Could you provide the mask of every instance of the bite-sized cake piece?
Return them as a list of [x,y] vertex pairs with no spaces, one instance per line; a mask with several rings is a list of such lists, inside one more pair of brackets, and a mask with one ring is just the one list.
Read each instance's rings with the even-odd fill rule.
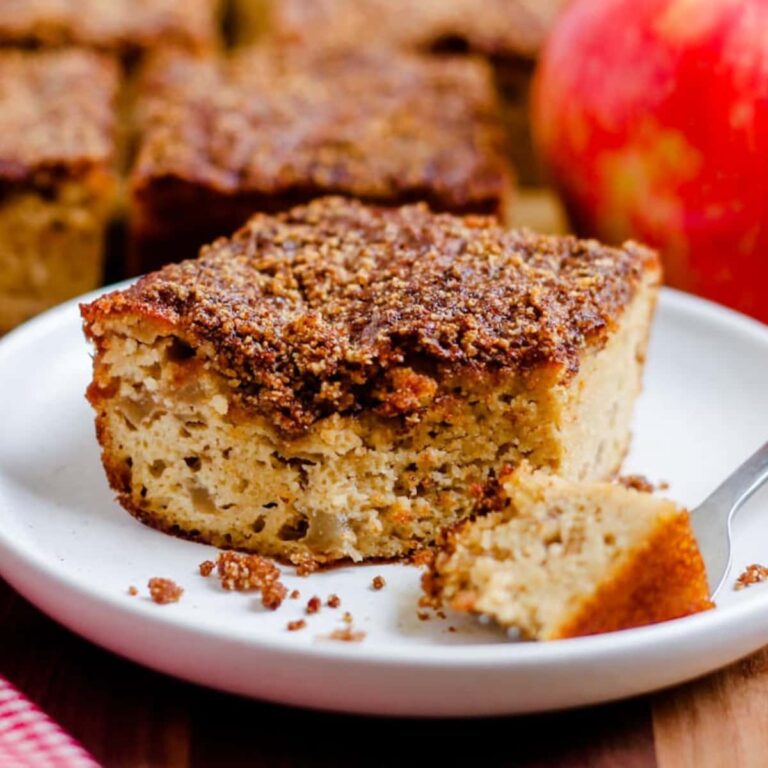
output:
[[162,46],[175,45],[192,50],[204,50],[213,46],[217,39],[217,9],[221,0],[3,0],[0,16],[0,46],[53,47],[76,45],[118,54],[129,59],[150,49]]
[[115,125],[114,104],[117,87],[117,71],[112,61],[88,52],[71,50],[56,52],[30,52],[8,51],[0,53],[0,334],[46,308],[96,287],[100,282],[106,224],[114,201],[115,179],[113,170]]
[[279,0],[234,0],[238,18],[236,33],[240,39],[253,40],[265,31],[284,43],[297,43],[303,46],[350,47],[365,41],[367,45],[381,45],[425,51],[470,51],[496,58],[534,58],[565,0],[418,0]]
[[494,481],[484,507],[494,510],[444,533],[445,540],[423,582],[429,597],[457,609],[491,617],[502,626],[517,629],[524,638],[546,640],[596,634],[650,624],[690,615],[711,608],[705,568],[692,530],[689,513],[672,502],[616,484],[575,482],[522,467]]
[[495,213],[503,209],[510,185],[496,98],[488,69],[482,62],[459,59],[440,62],[416,55],[365,51],[312,55],[294,51],[287,55],[267,48],[242,51],[229,60],[175,55],[163,57],[147,73],[139,103],[140,142],[132,179],[134,253],[137,271],[195,255],[200,244],[232,232],[253,213],[281,211],[326,193],[343,194],[389,205],[426,200],[436,211]]
[[627,447],[632,406],[640,385],[646,342],[659,279],[657,255],[631,243],[622,248],[503,229],[491,218],[432,214],[423,203],[392,210],[342,198],[325,198],[276,216],[256,215],[231,239],[221,239],[202,250],[200,258],[166,268],[82,308],[86,332],[95,345],[94,376],[88,395],[97,413],[97,429],[108,477],[122,504],[137,517],[161,529],[220,546],[232,546],[289,559],[326,561],[401,556],[433,539],[441,528],[467,516],[492,471],[522,460],[575,479],[606,478],[617,470]]

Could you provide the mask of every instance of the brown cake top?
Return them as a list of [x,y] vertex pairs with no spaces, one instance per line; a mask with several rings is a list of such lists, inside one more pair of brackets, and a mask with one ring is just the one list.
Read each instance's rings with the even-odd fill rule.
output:
[[371,409],[387,415],[414,415],[440,391],[441,382],[454,373],[508,374],[550,363],[562,366],[563,377],[576,370],[585,345],[602,341],[633,294],[644,270],[658,269],[655,254],[634,244],[614,249],[589,241],[533,235],[526,231],[504,230],[490,217],[460,217],[432,214],[423,204],[394,209],[372,207],[344,198],[325,198],[276,216],[258,214],[233,236],[203,248],[198,259],[167,266],[123,292],[112,293],[82,308],[88,334],[100,336],[100,321],[109,316],[135,315],[159,322],[194,348],[204,345],[218,370],[238,382],[237,390],[248,406],[268,415],[283,431],[299,433],[324,415]]
[[0,44],[44,47],[76,44],[127,54],[159,45],[178,45],[195,50],[212,47],[217,37],[216,12],[217,0],[3,0],[0,15]]
[[273,34],[278,40],[316,46],[345,47],[364,39],[369,44],[378,43],[396,47],[423,50],[466,48],[471,51],[501,58],[531,58],[537,53],[565,0],[411,0],[281,0],[273,4],[271,25]]
[[229,59],[175,55],[164,56],[145,74],[139,111],[142,138],[133,177],[135,188],[166,178],[182,180],[224,193],[256,191],[267,194],[342,193],[379,201],[439,200],[443,207],[458,210],[483,201],[499,202],[508,184],[502,127],[490,72],[483,62],[459,58],[441,60],[405,53],[366,52],[282,53],[275,48],[248,49]]
[[9,51],[0,52],[0,185],[24,182],[43,183],[52,178],[77,176],[96,166],[100,168],[111,163],[114,151],[115,115],[114,105],[118,84],[116,65],[111,60],[90,52],[71,49],[51,52],[31,52]]

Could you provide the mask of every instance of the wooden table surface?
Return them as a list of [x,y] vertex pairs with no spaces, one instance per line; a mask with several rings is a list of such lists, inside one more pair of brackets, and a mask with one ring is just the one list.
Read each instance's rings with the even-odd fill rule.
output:
[[230,766],[430,766],[434,765],[535,766],[642,768],[646,766],[705,768],[768,766],[768,650],[697,682],[657,695],[587,709],[535,716],[469,720],[400,720],[354,717],[297,710],[221,694],[154,673],[97,648],[49,620],[0,581],[0,671],[86,746],[104,766],[222,768]]

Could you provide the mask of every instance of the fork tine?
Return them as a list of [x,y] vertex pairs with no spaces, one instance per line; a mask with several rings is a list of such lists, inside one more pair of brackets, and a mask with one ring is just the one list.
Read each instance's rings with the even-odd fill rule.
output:
[[703,502],[692,513],[692,524],[706,566],[710,593],[713,599],[719,590],[727,574],[731,558],[731,521],[738,510],[768,479],[768,443],[766,443],[743,463]]

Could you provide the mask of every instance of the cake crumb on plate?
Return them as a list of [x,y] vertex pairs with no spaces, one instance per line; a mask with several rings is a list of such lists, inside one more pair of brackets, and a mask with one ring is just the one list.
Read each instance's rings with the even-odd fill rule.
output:
[[240,591],[260,591],[262,596],[262,603],[264,607],[273,610],[278,608],[287,594],[287,589],[280,580],[281,571],[273,562],[256,554],[246,554],[228,551],[219,553],[217,564],[217,571],[222,587],[227,590]]
[[297,631],[306,628],[306,621],[303,619],[297,619],[299,620],[289,621],[287,625],[287,631]]
[[149,580],[148,585],[151,599],[158,604],[166,604],[178,602],[183,594],[184,589],[178,585],[171,579],[154,577]]
[[314,596],[307,601],[306,610],[307,614],[314,614],[319,612],[321,607],[321,600],[318,596]]
[[758,583],[765,582],[768,578],[768,567],[754,563],[747,566],[737,579],[734,588],[737,591]]

